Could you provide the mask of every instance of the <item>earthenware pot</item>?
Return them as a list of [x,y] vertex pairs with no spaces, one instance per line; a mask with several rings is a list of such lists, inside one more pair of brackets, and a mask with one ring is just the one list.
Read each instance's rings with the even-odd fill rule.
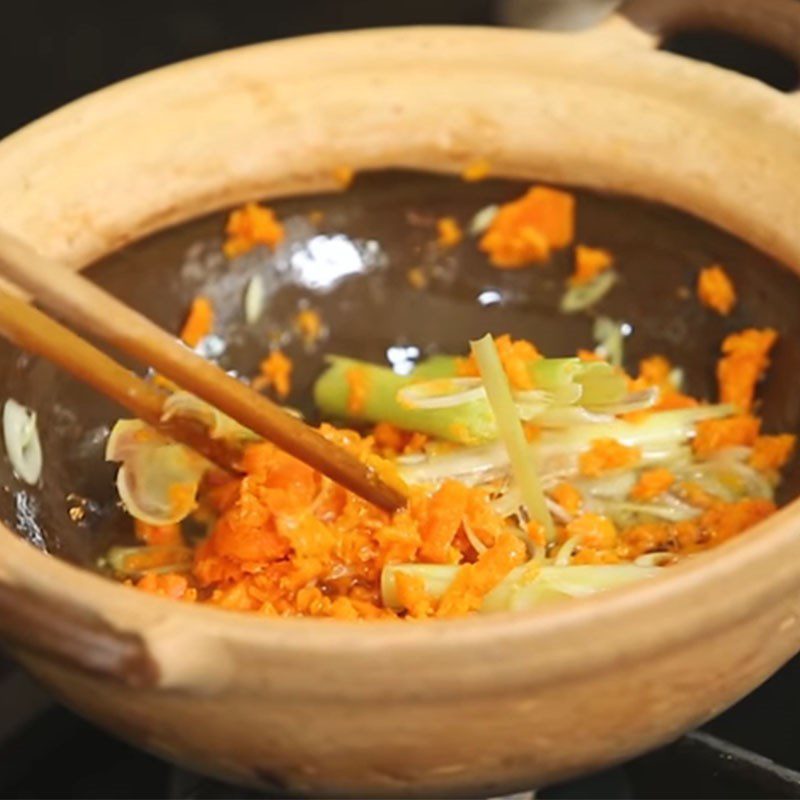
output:
[[[800,648],[800,506],[796,501],[741,538],[644,586],[534,614],[488,616],[438,624],[372,624],[259,618],[144,596],[78,565],[91,562],[91,532],[70,533],[63,502],[76,477],[68,451],[69,423],[59,417],[43,432],[46,461],[43,486],[24,494],[5,464],[3,513],[10,526],[0,530],[0,634],[19,660],[63,701],[99,724],[168,759],[233,781],[287,793],[353,796],[486,796],[537,785],[618,761],[670,740],[719,712],[755,687]],[[797,60],[800,8],[790,0],[636,3],[595,30],[565,34],[477,28],[409,28],[314,36],[221,53],[138,77],[69,105],[0,143],[0,218],[9,230],[79,270],[155,232],[246,200],[316,194],[336,188],[335,169],[346,165],[360,172],[403,168],[455,175],[476,158],[487,158],[496,178],[549,181],[652,200],[689,212],[740,239],[663,208],[642,214],[641,224],[661,225],[664,253],[679,240],[697,256],[726,252],[751,290],[753,316],[775,314],[786,344],[777,364],[773,419],[795,425],[799,331],[795,331],[800,253],[800,98],[727,71],[657,50],[662,31],[710,24],[757,38]],[[93,400],[56,382],[7,348],[0,356],[4,384],[45,415],[60,403],[86,418]],[[667,294],[648,290],[646,279],[637,290],[637,319],[660,318]],[[703,344],[693,327],[672,341],[673,356],[689,359]],[[147,243],[122,253],[105,279],[135,267],[137,253],[155,253]],[[634,211],[610,228],[629,231],[611,245],[637,244]],[[370,190],[379,205],[380,190],[406,178],[390,176]],[[164,324],[175,322],[161,303],[152,312]],[[128,277],[131,301],[149,307]],[[642,203],[608,198],[619,209],[634,209]],[[43,554],[12,529],[54,553]]]

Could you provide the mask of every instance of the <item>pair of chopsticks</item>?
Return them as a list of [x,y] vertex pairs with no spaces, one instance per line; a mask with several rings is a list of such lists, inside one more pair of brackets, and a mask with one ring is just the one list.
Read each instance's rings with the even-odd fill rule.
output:
[[[272,443],[370,502],[387,510],[395,510],[406,502],[402,494],[379,479],[375,473],[355,457],[238,380],[183,345],[170,334],[80,274],[40,254],[10,234],[0,231],[0,275],[33,296],[44,308],[63,317],[71,325],[97,337],[176,383]],[[222,441],[211,439],[201,423],[177,417],[163,423],[162,414],[166,394],[129,371],[93,345],[14,294],[0,289],[0,333],[19,347],[50,360],[109,397],[152,426],[197,451],[227,470],[236,471],[241,453]]]

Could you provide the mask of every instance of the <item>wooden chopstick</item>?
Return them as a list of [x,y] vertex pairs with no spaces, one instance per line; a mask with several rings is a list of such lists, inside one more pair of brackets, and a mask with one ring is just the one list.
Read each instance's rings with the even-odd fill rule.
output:
[[[47,309],[62,316],[72,325],[98,337],[145,365],[150,366],[185,389],[227,414],[235,420],[363,498],[386,510],[395,510],[406,503],[403,494],[383,481],[368,467],[344,449],[330,442],[310,427],[183,345],[151,321],[78,273],[38,253],[26,244],[6,232],[0,231],[0,274],[31,294]],[[19,337],[31,318],[23,319],[18,311],[14,335]],[[64,355],[58,363],[69,363],[73,360]],[[118,372],[109,382],[114,383],[120,377]],[[98,387],[107,394],[111,386]],[[56,350],[50,350],[55,361]]]
[[85,340],[20,298],[0,289],[0,334],[22,349],[48,359],[126,408],[140,419],[148,423],[173,439],[187,445],[227,471],[234,472],[240,470],[241,448],[220,439],[212,439],[203,425],[197,421],[177,416],[162,422],[163,407],[168,395],[128,370]]

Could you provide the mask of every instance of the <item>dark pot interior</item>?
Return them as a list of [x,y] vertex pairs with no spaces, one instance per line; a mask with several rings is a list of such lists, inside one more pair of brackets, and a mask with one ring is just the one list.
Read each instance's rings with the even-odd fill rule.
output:
[[[229,265],[220,252],[225,215],[217,214],[159,233],[88,268],[89,276],[169,330],[178,331],[193,295],[204,292],[214,300],[224,352],[218,359],[222,366],[250,376],[276,339],[295,360],[294,388],[289,402],[314,418],[308,391],[322,367],[325,353],[343,353],[379,362],[437,351],[464,352],[467,340],[489,331],[531,338],[548,355],[564,355],[592,345],[592,316],[602,314],[631,323],[633,331],[626,341],[626,367],[633,372],[640,357],[660,352],[685,369],[689,391],[713,399],[715,392],[714,369],[721,340],[729,332],[749,326],[773,326],[782,334],[770,372],[761,392],[766,431],[800,431],[800,406],[797,388],[800,369],[800,278],[734,237],[681,212],[630,198],[578,191],[578,242],[612,250],[622,279],[592,312],[566,317],[555,310],[571,267],[571,251],[558,252],[550,265],[503,272],[489,266],[471,236],[444,254],[434,246],[436,217],[455,216],[464,227],[481,207],[518,196],[528,186],[511,180],[466,183],[454,178],[399,172],[360,176],[346,193],[277,201],[271,204],[287,224],[288,242],[274,254],[259,249]],[[107,428],[123,411],[44,361],[29,357],[0,341],[0,370],[8,395],[37,410],[45,460],[41,485],[30,488],[15,478],[5,455],[0,460],[0,517],[39,548],[89,567],[111,543],[131,539],[131,522],[117,506],[113,465],[102,461]],[[698,304],[694,290],[697,272],[712,261],[723,264],[736,284],[740,300],[731,316],[723,319]],[[292,328],[292,319],[304,304],[319,311],[328,329],[328,336],[309,351]],[[243,319],[242,294],[251,276],[261,272],[268,288],[265,311],[259,322],[248,326]],[[787,473],[780,499],[794,498],[800,488],[800,464],[797,460]],[[411,288],[406,272],[420,266],[429,281],[424,291]],[[323,212],[321,222],[309,222],[310,212]]]

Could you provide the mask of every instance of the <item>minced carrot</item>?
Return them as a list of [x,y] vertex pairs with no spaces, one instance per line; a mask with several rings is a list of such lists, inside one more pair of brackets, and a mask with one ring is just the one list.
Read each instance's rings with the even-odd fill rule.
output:
[[339,166],[334,169],[332,173],[335,181],[338,183],[341,188],[346,189],[351,185],[355,177],[355,173],[354,169],[348,166]]
[[395,577],[396,589],[399,603],[408,611],[411,617],[421,619],[431,616],[434,609],[434,602],[426,590],[424,580],[419,576],[398,572]]
[[413,267],[405,274],[409,285],[416,289],[424,289],[427,285],[428,281],[424,271],[421,267]]
[[479,242],[480,249],[488,254],[491,263],[498,268],[518,268],[546,260],[549,256],[551,248],[561,248],[570,244],[574,236],[574,197],[568,193],[547,187],[535,186],[519,199],[502,205]]
[[284,239],[285,233],[284,228],[277,219],[272,209],[256,203],[248,203],[243,207],[232,212],[225,228],[227,237],[223,248],[225,255],[229,258],[233,258],[249,251],[260,244],[273,248]]
[[346,371],[345,375],[348,387],[347,407],[349,412],[354,415],[359,415],[363,412],[368,392],[368,377],[366,372],[362,368],[354,367]]
[[703,304],[722,315],[727,316],[733,308],[736,302],[736,293],[732,281],[723,268],[718,265],[712,265],[701,270],[698,277],[697,288],[698,297]]
[[604,516],[592,513],[584,513],[569,522],[566,526],[566,535],[570,537],[579,536],[581,546],[597,549],[609,548],[615,545],[617,538],[617,531],[612,521]]
[[601,273],[609,269],[613,264],[613,258],[607,250],[589,247],[578,244],[575,249],[574,271],[569,282],[574,286],[585,284],[591,281]]
[[[534,345],[526,340],[514,340],[507,334],[495,337],[494,341],[505,372],[513,388],[521,390],[529,390],[534,388],[533,379],[530,373],[530,364],[542,357]],[[457,359],[457,370],[459,375],[465,377],[475,377],[480,375],[476,358],[472,354],[468,357]]]
[[756,385],[769,365],[769,354],[777,339],[777,331],[769,329],[749,329],[730,335],[723,341],[722,348],[723,356],[717,364],[717,374],[721,402],[733,404],[743,411],[749,411],[753,404]]
[[253,387],[259,390],[266,388],[273,389],[280,399],[286,398],[291,390],[291,377],[293,369],[293,361],[279,349],[275,349],[264,359],[259,363],[259,374],[252,382]]
[[525,549],[520,539],[513,534],[507,533],[502,535],[494,545],[479,556],[475,564],[467,564],[459,568],[455,578],[442,597],[437,608],[436,616],[441,617],[459,616],[479,609],[485,596],[501,582],[513,568],[525,562]]
[[726,447],[739,446],[751,446],[755,443],[759,433],[760,425],[760,419],[747,415],[741,415],[730,418],[703,420],[696,424],[696,433],[692,443],[694,451],[698,456],[706,456]]
[[209,299],[203,296],[196,296],[192,302],[189,313],[181,330],[180,338],[187,346],[194,348],[207,336],[213,331],[214,313],[212,305]]
[[579,468],[582,474],[589,477],[596,477],[613,470],[627,468],[636,464],[640,460],[641,454],[639,448],[627,446],[613,439],[603,438],[593,440],[590,449],[579,455]]
[[380,421],[373,429],[372,434],[376,447],[382,455],[395,455],[422,452],[428,440],[427,436],[418,432],[405,431],[390,423]]
[[577,488],[572,484],[565,482],[560,482],[550,493],[553,500],[561,506],[566,511],[572,515],[578,514],[583,503],[583,497]]
[[602,355],[594,351],[585,349],[580,349],[576,352],[578,357],[581,361],[590,362],[597,362],[605,360]]
[[440,248],[451,248],[458,244],[463,238],[463,232],[455,218],[451,217],[444,217],[438,219],[436,223],[437,231],[437,243]]
[[149,593],[178,600],[193,600],[197,597],[195,590],[189,588],[188,579],[183,575],[171,573],[167,574],[156,574],[152,573],[144,576],[136,582],[136,588]]
[[183,540],[181,527],[178,523],[159,525],[150,524],[134,518],[134,528],[135,534],[138,540],[150,546],[169,545],[177,545],[182,544]]
[[420,553],[423,560],[434,563],[447,563],[453,561],[452,542],[461,526],[466,513],[469,496],[469,489],[465,484],[452,480],[446,480],[432,497],[428,506],[427,515],[422,522],[420,530],[422,541]]
[[750,464],[757,469],[763,471],[771,471],[780,469],[786,464],[796,445],[796,436],[789,434],[760,436],[755,440],[750,460]]
[[640,475],[637,482],[632,489],[630,493],[631,497],[636,500],[643,501],[651,500],[669,490],[676,478],[671,471],[665,468],[654,468],[643,471]]
[[479,158],[467,165],[464,169],[461,174],[462,179],[467,182],[475,182],[483,180],[489,176],[491,169],[491,164],[486,158]]
[[323,328],[322,319],[320,315],[316,310],[310,309],[301,309],[294,318],[294,326],[303,338],[306,344],[312,344],[319,340],[322,334]]

